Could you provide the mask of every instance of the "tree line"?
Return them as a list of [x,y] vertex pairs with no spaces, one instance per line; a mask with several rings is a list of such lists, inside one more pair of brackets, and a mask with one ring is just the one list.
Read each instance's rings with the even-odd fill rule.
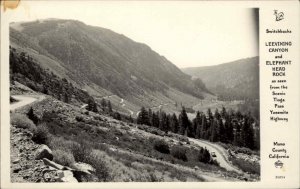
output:
[[224,106],[220,112],[217,108],[213,114],[210,108],[207,110],[206,114],[202,112],[197,111],[196,116],[193,120],[190,120],[187,114],[185,107],[183,107],[178,117],[175,113],[171,114],[168,114],[161,110],[155,112],[150,109],[146,110],[143,106],[137,118],[137,124],[142,124],[154,127],[166,132],[171,132],[190,137],[195,138],[208,140],[214,142],[221,142],[238,146],[242,147],[246,147],[252,149],[259,149],[259,131],[258,127],[257,122],[250,113],[243,114],[239,111],[232,111],[234,110],[227,111]]

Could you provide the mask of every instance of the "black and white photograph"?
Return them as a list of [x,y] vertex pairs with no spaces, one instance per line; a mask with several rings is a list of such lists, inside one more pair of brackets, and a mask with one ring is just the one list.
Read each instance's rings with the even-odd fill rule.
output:
[[100,1],[69,1],[28,1],[16,12],[9,25],[9,87],[10,109],[10,178],[12,183],[94,182],[257,182],[261,181],[260,145],[259,24],[259,9],[228,6],[204,6],[195,1],[188,2]]

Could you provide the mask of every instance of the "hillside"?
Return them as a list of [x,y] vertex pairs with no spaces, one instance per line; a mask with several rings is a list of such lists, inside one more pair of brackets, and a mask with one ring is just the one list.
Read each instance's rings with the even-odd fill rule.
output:
[[208,92],[204,85],[200,85],[192,81],[190,76],[186,75],[179,69],[164,57],[155,52],[147,45],[135,42],[125,36],[104,28],[89,26],[81,22],[72,20],[47,19],[47,20],[23,23],[12,23],[10,29],[10,45],[15,49],[26,52],[42,66],[46,69],[50,70],[57,75],[65,78],[76,86],[85,90],[96,97],[101,97],[114,94],[138,106],[144,106],[149,107],[156,106],[164,102],[170,102],[174,103],[177,100],[171,97],[175,94],[182,93],[187,94],[191,98],[202,99]]
[[[198,113],[195,119],[189,120],[184,107],[179,116],[167,114],[163,111],[153,112],[144,108],[140,112],[137,119],[120,114],[116,109],[107,108],[109,101],[95,105],[90,95],[65,79],[44,68],[28,54],[11,47],[10,52],[10,63],[11,121],[10,132],[11,182],[127,182],[132,181],[136,182],[191,181],[197,182],[210,181],[255,181],[259,179],[260,170],[258,152],[249,149],[254,149],[259,135],[259,129],[251,127],[257,123],[251,116],[222,109],[219,113],[212,114],[208,112],[208,117],[203,114]],[[232,134],[232,129],[236,129],[236,134]],[[88,104],[82,106],[82,102]]]
[[208,89],[218,95],[220,99],[225,100],[234,100],[255,99],[259,99],[259,57],[252,57],[254,58],[241,59],[236,61],[218,65],[213,66],[184,68],[182,71],[196,78],[201,78],[206,85]]

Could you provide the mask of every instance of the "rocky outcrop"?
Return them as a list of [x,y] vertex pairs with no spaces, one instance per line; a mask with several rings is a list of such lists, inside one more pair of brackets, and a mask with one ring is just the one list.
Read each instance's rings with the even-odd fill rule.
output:
[[42,160],[36,160],[35,157],[37,149],[39,149],[39,145],[34,143],[31,139],[32,136],[28,130],[11,126],[11,138],[10,136],[11,146],[10,150],[11,162],[10,164],[11,168],[11,182],[15,183],[16,182],[54,182],[55,173],[53,172],[49,173],[45,175],[44,174],[49,167],[44,164]]

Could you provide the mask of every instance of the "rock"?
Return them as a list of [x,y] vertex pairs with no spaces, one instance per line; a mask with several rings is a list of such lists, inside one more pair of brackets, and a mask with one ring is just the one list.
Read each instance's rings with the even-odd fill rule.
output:
[[75,162],[77,163],[74,163],[70,166],[77,171],[79,171],[83,172],[87,174],[90,174],[95,173],[95,168],[94,168],[90,165],[85,163],[79,162]]
[[197,166],[194,167],[195,170],[199,170],[199,167]]
[[31,176],[28,175],[26,175],[22,177],[24,178],[22,179],[27,179]]
[[62,182],[71,182],[75,183],[79,182],[77,180],[73,175],[72,171],[67,170],[61,171],[63,170],[59,170],[58,172],[57,170],[58,177],[57,181]]
[[14,164],[19,163],[20,159],[18,158],[17,158],[11,162]]
[[44,158],[43,157],[43,161],[45,165],[52,167],[56,169],[61,170],[65,167],[61,165],[49,160],[50,159]]
[[51,178],[49,174],[50,173],[45,173],[43,176],[43,177],[45,181],[49,181]]
[[21,168],[22,167],[18,166],[17,167],[13,169],[13,173],[17,173],[22,170],[21,169]]
[[53,158],[53,155],[51,149],[46,145],[41,145],[37,150],[35,154],[35,159],[37,160],[41,159],[46,158],[50,160],[54,159]]

